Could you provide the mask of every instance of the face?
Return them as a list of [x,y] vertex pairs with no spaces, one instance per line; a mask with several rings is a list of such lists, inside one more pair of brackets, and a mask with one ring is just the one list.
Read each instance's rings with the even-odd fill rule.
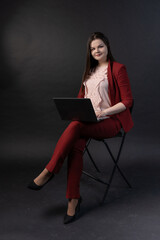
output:
[[96,39],[92,41],[90,45],[90,48],[92,57],[100,63],[105,62],[107,61],[108,49],[107,47],[101,39]]

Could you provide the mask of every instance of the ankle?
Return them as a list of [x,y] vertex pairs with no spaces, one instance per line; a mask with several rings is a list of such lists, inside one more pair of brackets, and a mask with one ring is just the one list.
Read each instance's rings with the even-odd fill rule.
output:
[[50,172],[45,168],[42,172],[43,175],[47,177],[49,177],[53,174]]
[[42,185],[46,183],[51,177],[52,176],[52,172],[51,174],[46,168],[34,179],[34,182],[38,185]]
[[77,209],[79,199],[69,199],[68,204],[67,215],[70,216],[74,216],[76,211],[76,207]]
[[70,199],[68,202],[68,210],[71,210],[73,213],[73,211],[76,207],[78,203],[78,199]]
[[74,204],[78,203],[78,199],[69,199],[69,203]]

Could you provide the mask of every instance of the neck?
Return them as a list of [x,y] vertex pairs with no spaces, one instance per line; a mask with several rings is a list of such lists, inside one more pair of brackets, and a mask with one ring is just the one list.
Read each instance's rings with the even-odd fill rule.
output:
[[108,62],[106,61],[104,62],[99,62],[98,65],[99,67],[103,66],[107,66],[108,64]]

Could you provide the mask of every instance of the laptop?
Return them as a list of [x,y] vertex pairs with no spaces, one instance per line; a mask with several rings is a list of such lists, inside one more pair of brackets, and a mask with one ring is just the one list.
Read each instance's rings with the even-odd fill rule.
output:
[[[60,116],[62,120],[70,120],[74,121],[74,120],[86,122],[97,122],[103,119],[101,118],[97,118],[94,110],[90,99],[88,98],[53,98],[55,104]],[[104,120],[104,117],[103,118]]]

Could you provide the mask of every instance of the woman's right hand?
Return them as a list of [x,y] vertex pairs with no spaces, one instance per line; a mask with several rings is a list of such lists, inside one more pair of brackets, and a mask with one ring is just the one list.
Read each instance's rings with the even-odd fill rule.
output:
[[97,118],[106,116],[107,115],[106,110],[102,110],[104,111],[96,111],[95,113]]
[[101,112],[102,111],[96,111],[95,113],[97,118],[98,118]]

